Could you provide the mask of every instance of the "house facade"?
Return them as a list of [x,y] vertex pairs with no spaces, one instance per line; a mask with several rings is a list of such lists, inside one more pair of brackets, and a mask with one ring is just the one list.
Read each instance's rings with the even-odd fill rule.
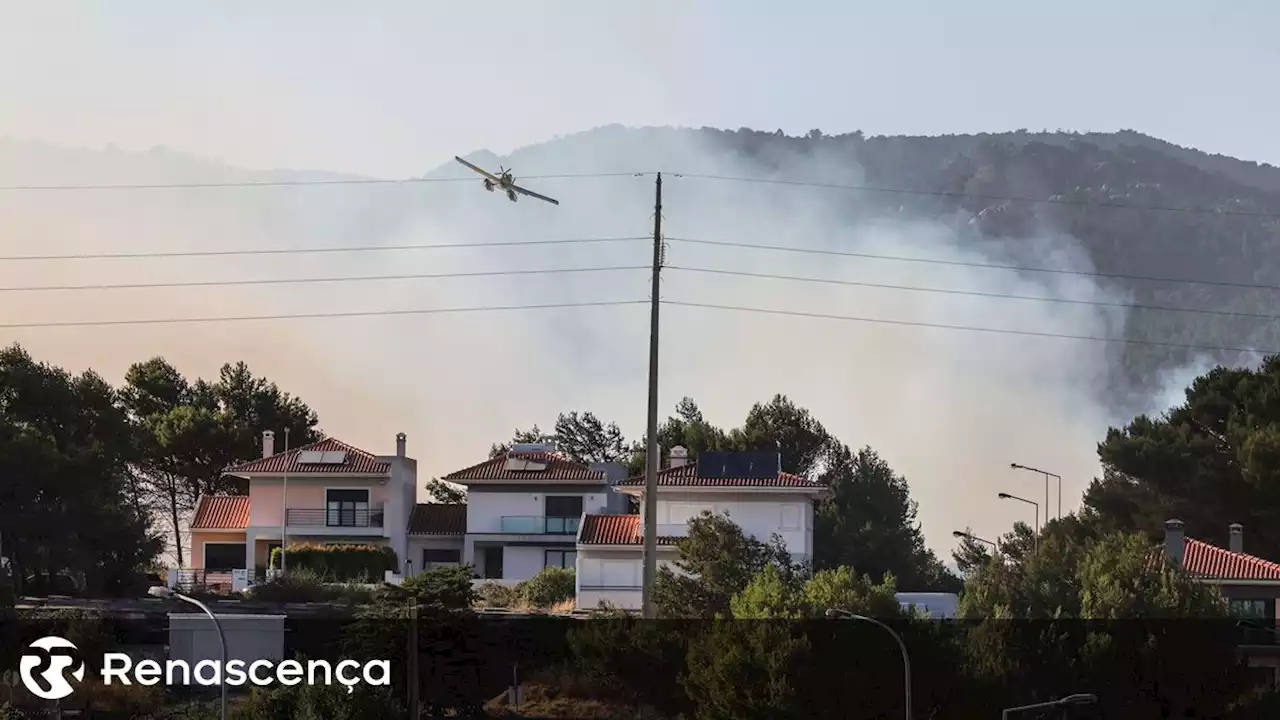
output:
[[397,434],[395,455],[378,456],[331,438],[276,454],[274,433],[263,432],[262,457],[224,470],[224,475],[247,481],[248,495],[215,495],[200,497],[190,524],[190,568],[205,575],[242,569],[252,572],[266,570],[272,550],[281,545],[282,535],[290,543],[386,545],[392,548],[403,563],[408,549],[407,530],[416,499],[416,461],[406,455],[406,436]]
[[659,566],[668,565],[677,558],[676,542],[688,533],[688,521],[704,512],[724,513],[748,535],[764,541],[777,534],[797,562],[811,560],[813,553],[814,501],[828,492],[824,485],[781,471],[778,453],[704,453],[692,461],[684,447],[673,447],[667,467],[658,473],[656,498],[645,498],[645,477],[633,477],[617,484],[617,492],[638,498],[641,514],[585,513],[576,538],[576,570],[578,609],[591,609],[606,601],[620,608],[640,609],[645,505],[652,500],[656,505]]
[[1277,636],[1277,619],[1280,615],[1280,564],[1244,553],[1244,527],[1237,523],[1228,527],[1229,547],[1224,548],[1186,536],[1183,522],[1172,518],[1165,524],[1165,541],[1159,551],[1165,561],[1203,583],[1217,586],[1228,603],[1228,611],[1242,623],[1240,650],[1251,666],[1270,669],[1269,678],[1272,684],[1280,680],[1280,640]]
[[506,453],[446,475],[441,479],[467,487],[467,505],[418,505],[414,509],[408,530],[410,556],[416,569],[455,564],[472,564],[478,581],[512,585],[528,579],[546,567],[576,567],[576,537],[584,514],[624,512],[627,498],[614,492],[613,485],[626,476],[621,466],[605,463],[581,464],[559,455],[551,443],[517,444]]

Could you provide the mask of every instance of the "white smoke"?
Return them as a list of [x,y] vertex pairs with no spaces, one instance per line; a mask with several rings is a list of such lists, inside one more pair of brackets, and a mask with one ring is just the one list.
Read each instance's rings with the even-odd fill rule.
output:
[[[1026,513],[995,498],[1002,490],[1043,502],[1040,477],[1009,470],[1012,461],[1062,474],[1062,511],[1071,511],[1098,468],[1094,447],[1113,419],[1098,394],[1111,373],[1106,344],[1047,336],[1113,336],[1123,332],[1125,313],[1119,308],[797,282],[693,272],[698,268],[1035,297],[1117,301],[1118,297],[1081,275],[1022,274],[970,267],[719,247],[683,242],[683,238],[949,260],[1090,269],[1073,239],[1050,234],[1002,241],[966,239],[941,223],[862,216],[856,194],[843,190],[696,178],[694,174],[858,184],[862,173],[845,156],[778,149],[748,160],[706,134],[666,129],[605,128],[484,160],[514,168],[517,176],[622,172],[618,177],[528,179],[528,187],[561,200],[559,208],[526,199],[514,205],[474,183],[24,194],[0,195],[0,248],[4,255],[156,250],[468,243],[646,235],[651,231],[654,179],[626,173],[664,171],[664,227],[669,247],[661,297],[669,301],[749,307],[887,321],[1025,331],[1033,336],[663,305],[660,407],[665,415],[682,396],[692,396],[717,425],[735,426],[754,402],[787,393],[851,446],[872,445],[910,481],[929,543],[943,553],[952,546],[951,530],[967,527],[988,538],[1004,532]],[[405,431],[424,479],[473,463],[515,427],[549,426],[560,411],[591,410],[638,439],[645,424],[648,310],[639,306],[270,322],[3,330],[0,342],[20,341],[39,357],[75,370],[92,367],[118,382],[128,364],[160,353],[191,375],[211,375],[222,362],[244,360],[314,406],[326,431],[375,452],[388,452],[395,432]],[[647,270],[601,273],[331,284],[5,294],[0,323],[80,319],[261,315],[648,299]],[[410,252],[0,264],[2,285],[429,273],[649,264],[650,244],[640,241]],[[127,155],[32,148],[0,144],[0,178],[4,183],[185,182],[261,178],[257,175],[162,153]],[[461,177],[466,170],[449,164],[431,176]]]

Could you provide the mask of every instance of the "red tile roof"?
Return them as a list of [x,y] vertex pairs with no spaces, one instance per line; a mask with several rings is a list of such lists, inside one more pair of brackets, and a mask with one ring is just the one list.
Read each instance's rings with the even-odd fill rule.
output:
[[[643,545],[643,537],[640,531],[640,516],[632,513],[627,515],[585,515],[578,541],[581,544],[608,545]],[[678,537],[658,537],[658,544],[670,546],[677,544]]]
[[[1187,536],[1184,541],[1183,569],[1188,573],[1203,579],[1236,580],[1280,580],[1280,564],[1243,553],[1237,553]],[[1165,556],[1164,547],[1156,548],[1155,555],[1161,559]]]
[[[777,476],[772,478],[730,477],[700,477],[696,474],[696,462],[675,468],[670,468],[660,471],[658,475],[658,486],[663,487],[789,487],[823,489],[823,485],[791,473],[779,472]],[[645,483],[645,476],[637,476],[617,483],[619,487],[643,487]]]
[[[278,474],[286,472],[292,474],[329,474],[338,473],[361,474],[386,474],[390,472],[390,462],[381,461],[374,455],[332,438],[328,438],[313,443],[268,457],[251,461],[227,468],[223,473],[234,474]],[[343,452],[347,454],[344,463],[327,465],[303,464],[297,462],[299,454],[305,451],[318,451]]]
[[447,475],[443,479],[456,482],[477,481],[509,481],[519,483],[528,482],[597,480],[602,483],[606,482],[605,474],[554,453],[542,452],[517,454],[519,458],[548,463],[545,470],[506,470],[507,454],[497,457]]
[[250,498],[246,495],[231,496],[227,495],[213,495],[209,496],[201,496],[197,504],[194,515],[189,526],[191,530],[208,529],[246,528],[249,524],[250,512]]
[[447,504],[433,503],[431,504],[417,504],[412,511],[408,526],[408,533],[412,535],[464,535],[466,528],[467,504]]

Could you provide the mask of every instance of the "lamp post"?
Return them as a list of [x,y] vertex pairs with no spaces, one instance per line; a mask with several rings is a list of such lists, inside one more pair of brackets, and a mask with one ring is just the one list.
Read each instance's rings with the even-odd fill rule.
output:
[[890,634],[899,646],[902,658],[904,670],[904,707],[906,720],[912,720],[912,708],[911,675],[908,651],[900,635],[886,624],[876,619],[833,608],[826,611],[826,617],[830,619],[847,619],[863,621],[876,625]]
[[149,589],[150,596],[161,598],[175,598],[198,607],[211,619],[217,632],[221,651],[221,665],[219,673],[221,692],[220,716],[222,720],[227,720],[227,690],[226,679],[227,653],[225,636],[218,620],[211,610],[203,603],[195,599],[176,592],[165,586],[154,586]]
[[997,495],[1001,499],[1013,499],[1033,506],[1035,510],[1035,530],[1036,534],[1034,540],[1035,546],[1038,550],[1038,541],[1040,532],[1039,511],[1039,504],[1033,501],[1017,496],[1002,492]]
[[1045,480],[1045,495],[1046,523],[1048,519],[1049,503],[1049,477],[1057,478],[1058,493],[1057,508],[1057,513],[1056,518],[1061,518],[1061,505],[1062,479],[1060,475],[1016,463],[1010,463],[1011,469],[1024,470],[1041,474]]
[[959,539],[967,539],[992,546],[998,555],[1000,551],[998,543],[978,537],[966,532],[958,531],[953,531],[953,536]]
[[1063,707],[1071,705],[1091,705],[1096,703],[1098,699],[1096,695],[1090,694],[1073,694],[1058,700],[1009,708],[1003,709],[1002,714],[1003,720],[1008,720],[1012,713],[1025,711]]

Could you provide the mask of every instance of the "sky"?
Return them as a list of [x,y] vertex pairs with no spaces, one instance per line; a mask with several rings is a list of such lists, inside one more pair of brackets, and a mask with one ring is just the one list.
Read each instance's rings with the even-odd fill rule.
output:
[[[528,146],[609,124],[897,134],[1132,129],[1203,150],[1280,165],[1280,97],[1269,88],[1280,72],[1280,47],[1266,33],[1280,21],[1280,5],[1242,1],[1216,8],[1188,2],[1073,3],[1069,12],[1014,2],[590,2],[376,3],[376,10],[335,2],[0,2],[0,184],[251,179],[243,170],[300,169],[395,178],[421,175],[460,155],[486,148],[536,172],[706,167],[728,175],[758,172],[710,149],[666,136],[615,142],[607,132],[574,146],[592,157],[556,155],[561,145]],[[1036,478],[1011,478],[1009,460],[1057,471],[1065,477],[1065,512],[1098,469],[1093,446],[1114,418],[1082,398],[1110,371],[1097,346],[1063,346],[875,327],[848,331],[786,319],[729,318],[693,310],[670,314],[664,329],[662,413],[692,394],[716,424],[735,426],[753,402],[784,391],[850,444],[871,444],[910,479],[930,545],[945,553],[954,527],[994,536],[1026,513],[991,499],[997,491],[1036,493]],[[644,410],[644,308],[538,316],[481,315],[308,323],[15,330],[0,337],[75,371],[92,367],[117,383],[130,362],[162,354],[190,375],[212,376],[222,362],[242,359],[318,409],[322,429],[376,452],[388,452],[395,432],[406,431],[424,477],[462,468],[516,427],[550,426],[559,410],[591,409],[639,438]],[[650,191],[641,178],[607,183],[549,183],[536,188],[565,200],[562,208],[512,207],[474,190],[345,188],[191,194],[183,193],[0,194],[0,248],[6,255],[247,247],[332,246],[645,234]],[[15,322],[155,316],[231,316],[312,311],[646,298],[644,271],[592,284],[546,279],[225,288],[45,296],[41,302],[0,303],[0,321]],[[960,247],[946,230],[926,224],[860,225],[812,195],[697,188],[672,182],[666,213],[670,234],[863,247],[889,254],[933,253],[966,261],[1011,262],[1011,246]],[[0,262],[0,285],[333,275],[647,262],[645,247],[467,254],[379,254],[51,264]],[[811,310],[842,305],[910,321],[997,324],[1096,336],[1124,321],[1097,313],[806,288],[716,281],[676,271],[664,280],[664,296]],[[1081,298],[1108,296],[1104,287],[913,268],[849,268],[860,279]],[[675,243],[675,262],[819,276],[839,269],[826,261],[718,256]],[[857,183],[858,170],[788,156],[781,169],[832,182]],[[1076,256],[1072,238],[1020,238],[1041,260]],[[752,352],[771,338],[788,338],[797,354]],[[1166,392],[1172,400],[1192,373],[1183,372]],[[217,160],[227,166],[193,164],[188,155]],[[50,142],[65,152],[10,141]]]
[[1268,87],[1280,69],[1280,45],[1274,42],[1280,7],[1266,0],[1208,3],[1187,0],[1072,3],[1068,9],[1015,1],[949,2],[828,0],[791,2],[662,0],[640,3],[570,1],[453,3],[386,0],[375,5],[300,0],[107,3],[5,0],[0,8],[0,133],[66,144],[146,150],[158,144],[256,169],[290,167],[393,176],[417,175],[451,156],[485,148],[501,153],[552,137],[604,124],[748,127],[802,133],[816,127],[832,134],[859,129],[868,134],[934,134],[1032,129],[1112,130],[1130,128],[1199,149],[1280,165],[1280,136],[1273,131],[1280,100]]

